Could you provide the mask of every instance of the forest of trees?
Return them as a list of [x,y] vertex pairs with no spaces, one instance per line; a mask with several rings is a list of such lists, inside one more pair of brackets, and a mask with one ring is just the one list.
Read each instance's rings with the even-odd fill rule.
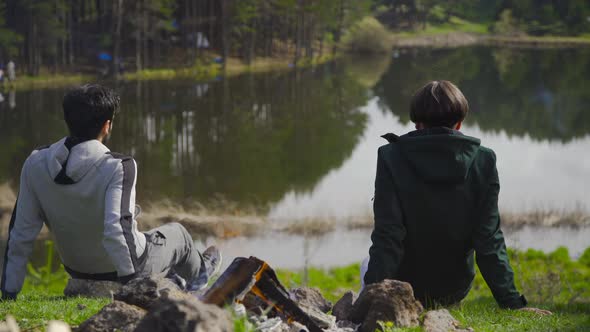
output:
[[[324,41],[331,44],[341,38],[342,33],[352,22],[369,13],[371,1],[365,0],[132,0],[1,0],[0,5],[0,37],[1,57],[5,62],[9,58],[17,58],[29,75],[37,75],[42,67],[58,69],[77,68],[87,65],[95,65],[100,61],[108,61],[115,66],[120,60],[138,69],[158,66],[193,65],[203,52],[213,51],[224,59],[231,55],[240,57],[248,62],[256,56],[273,56],[277,52],[293,54],[295,61],[302,57],[313,57],[315,52],[327,52]],[[98,57],[105,53],[109,55],[105,58]]]
[[565,35],[574,36],[590,32],[590,1],[586,0],[375,0],[376,6],[382,6],[383,10],[379,17],[383,22],[393,28],[417,28],[428,23],[444,23],[449,21],[451,17],[458,17],[467,21],[485,23],[492,32],[499,22],[511,24],[523,33],[534,35]]
[[43,69],[55,71],[88,71],[107,66],[118,68],[121,63],[129,70],[158,67],[190,66],[205,56],[223,59],[234,56],[248,63],[256,57],[289,56],[296,63],[300,58],[316,56],[334,51],[347,29],[367,15],[376,15],[384,25],[394,29],[417,29],[428,24],[443,24],[453,17],[489,24],[490,30],[505,25],[528,34],[576,35],[590,33],[590,1],[584,0],[238,0],[0,0],[0,63],[15,60],[21,73],[37,76]]

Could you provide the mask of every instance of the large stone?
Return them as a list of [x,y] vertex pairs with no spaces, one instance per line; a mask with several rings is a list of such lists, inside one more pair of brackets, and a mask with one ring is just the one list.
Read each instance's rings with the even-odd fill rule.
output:
[[349,319],[353,322],[361,325],[359,332],[373,332],[380,327],[379,322],[393,322],[396,327],[413,327],[419,325],[419,316],[423,309],[422,305],[415,299],[411,285],[408,283],[395,280],[385,280],[379,283],[371,284],[366,286],[353,306]]
[[52,320],[53,321],[49,321],[48,326],[47,324],[46,332],[71,332],[71,330],[70,326],[66,323],[62,321]]
[[352,291],[347,291],[336,303],[332,309],[332,315],[335,316],[337,321],[345,321],[349,320],[349,316],[352,310],[354,302],[356,301],[357,295]]
[[327,329],[324,329],[324,332],[356,332],[358,327],[359,326],[351,322],[345,321],[341,321],[331,328]]
[[324,313],[328,313],[332,307],[332,303],[325,299],[319,290],[315,288],[302,287],[300,288],[294,288],[289,291],[291,299],[297,303],[297,304],[309,307],[313,307]]
[[334,327],[336,323],[336,318],[321,311],[315,307],[303,305],[300,304],[299,306],[311,319],[316,325],[322,329],[328,329]]
[[167,278],[159,277],[146,277],[132,280],[124,286],[114,295],[114,299],[120,301],[140,307],[149,310],[155,302],[162,298],[175,299],[180,299],[193,298],[190,295],[180,290],[180,288],[173,282]]
[[69,279],[67,284],[64,290],[64,295],[68,297],[82,296],[85,297],[112,297],[112,294],[118,292],[122,285],[120,283],[112,281],[100,281],[96,280],[76,279]]
[[138,325],[137,331],[146,332],[166,332],[170,331],[181,332],[233,332],[233,323],[231,317],[228,312],[214,305],[206,304],[194,298],[174,299],[161,298],[151,305],[151,309]]
[[14,317],[10,315],[6,315],[6,321],[0,322],[0,332],[20,332],[20,329]]
[[453,317],[447,309],[441,309],[439,310],[429,311],[425,314],[423,323],[423,327],[425,332],[448,332],[452,331],[459,332],[469,332],[474,331],[470,328],[465,329],[460,327],[460,323]]
[[135,331],[136,327],[139,322],[146,314],[144,309],[118,301],[114,301],[106,306],[99,312],[81,324],[77,331],[80,332],[110,332],[114,331],[129,332]]

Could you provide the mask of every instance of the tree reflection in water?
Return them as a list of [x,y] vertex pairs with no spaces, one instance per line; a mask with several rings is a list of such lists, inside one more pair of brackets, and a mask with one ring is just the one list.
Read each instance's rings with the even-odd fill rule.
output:
[[590,49],[558,49],[534,50],[476,47],[466,47],[452,50],[415,50],[406,52],[392,63],[388,70],[374,88],[375,94],[379,96],[384,110],[393,112],[406,124],[409,120],[408,106],[413,92],[420,86],[433,79],[446,79],[455,82],[462,90],[470,102],[471,112],[467,119],[468,123],[475,123],[484,131],[505,131],[508,135],[529,136],[537,140],[556,140],[567,142],[587,135],[590,131],[590,113],[586,110],[590,102],[590,91],[587,87],[590,76]]
[[[122,96],[122,109],[114,121],[115,130],[108,144],[111,149],[133,155],[139,166],[138,197],[141,202],[169,199],[178,203],[207,202],[219,196],[243,206],[261,206],[264,211],[270,203],[278,201],[288,191],[305,192],[313,189],[315,183],[331,170],[341,166],[359,141],[366,123],[366,115],[358,110],[368,99],[367,91],[340,68],[334,65],[279,74],[245,75],[229,79],[206,83],[181,81],[137,82],[126,83],[117,87]],[[20,166],[30,151],[36,146],[57,140],[65,134],[60,107],[63,90],[22,91],[19,95],[18,108],[12,112],[3,109],[1,114],[0,133],[6,147],[0,157],[0,181],[12,180],[16,187]]]

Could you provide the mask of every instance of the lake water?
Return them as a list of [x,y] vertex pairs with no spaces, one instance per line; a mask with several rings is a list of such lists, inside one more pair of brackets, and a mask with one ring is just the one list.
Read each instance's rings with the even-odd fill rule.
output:
[[[590,49],[546,50],[520,50],[470,47],[451,50],[415,50],[396,52],[395,56],[375,59],[349,59],[316,68],[278,73],[248,75],[202,83],[182,81],[111,83],[122,94],[122,109],[114,123],[114,133],[108,145],[112,150],[133,155],[138,163],[138,204],[152,203],[167,199],[188,206],[198,202],[206,205],[227,201],[237,208],[255,207],[272,221],[328,217],[338,219],[370,216],[377,148],[386,142],[378,136],[388,132],[402,134],[414,129],[407,111],[412,92],[430,79],[450,79],[461,88],[470,102],[471,110],[463,130],[465,134],[481,138],[483,144],[496,151],[501,182],[500,209],[507,212],[546,210],[590,212],[590,110]],[[5,91],[0,106],[0,138],[3,142],[0,157],[0,183],[9,182],[16,188],[22,163],[32,148],[59,140],[67,132],[61,114],[61,88],[25,91]],[[292,240],[292,247],[301,247],[299,240]],[[578,247],[589,246],[581,238]]]

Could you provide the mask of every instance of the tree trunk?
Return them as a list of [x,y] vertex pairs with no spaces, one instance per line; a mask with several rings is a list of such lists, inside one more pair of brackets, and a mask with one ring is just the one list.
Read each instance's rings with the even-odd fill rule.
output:
[[141,11],[141,0],[136,0],[136,20],[137,18],[136,25],[136,60],[136,71],[139,71],[138,72],[142,70],[141,53],[142,44],[141,40],[142,36]]
[[149,47],[148,28],[149,24],[148,8],[144,7],[143,10],[143,30],[142,34],[143,38],[143,64],[144,68],[149,68],[150,65],[149,60]]
[[221,0],[221,13],[222,31],[223,65],[223,70],[226,71],[226,66],[229,56],[229,29],[230,29],[228,16],[229,16],[228,0]]
[[69,5],[70,3],[68,14],[68,27],[69,31],[68,36],[68,63],[71,67],[74,63],[74,39],[73,30],[74,32],[73,25],[73,14],[72,14],[74,7],[74,0],[70,0]]
[[119,79],[119,69],[121,58],[120,52],[121,30],[123,14],[123,6],[124,0],[113,0],[113,18],[114,24],[113,39],[113,51],[112,72],[115,78]]

